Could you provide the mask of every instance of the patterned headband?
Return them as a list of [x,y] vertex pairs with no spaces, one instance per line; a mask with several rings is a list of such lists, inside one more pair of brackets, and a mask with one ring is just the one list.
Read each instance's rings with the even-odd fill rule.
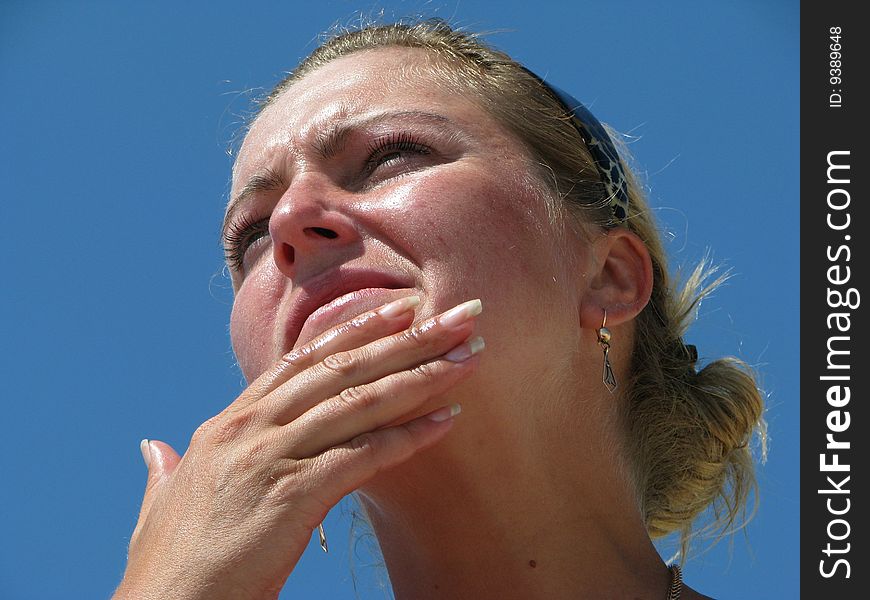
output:
[[[607,203],[612,210],[612,226],[618,226],[626,221],[629,204],[627,190],[627,181],[622,162],[611,139],[601,124],[581,102],[563,90],[549,83],[528,69],[522,68],[538,81],[562,103],[571,117],[573,123],[590,151],[608,195]],[[688,372],[693,375],[697,374],[695,366],[698,360],[698,351],[694,344],[686,344],[680,339],[680,346],[686,354],[689,362]]]
[[566,92],[546,81],[527,68],[522,68],[538,81],[563,104],[591,154],[608,196],[607,203],[611,209],[614,226],[624,223],[627,217],[629,204],[627,189],[627,181],[622,162],[610,137],[602,125],[581,102]]

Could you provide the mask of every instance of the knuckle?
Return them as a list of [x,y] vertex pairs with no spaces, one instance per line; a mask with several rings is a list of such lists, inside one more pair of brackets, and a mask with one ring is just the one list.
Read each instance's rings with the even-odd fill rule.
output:
[[422,348],[426,346],[429,341],[428,336],[426,335],[429,329],[418,325],[416,325],[402,332],[401,337],[401,342],[413,348]]
[[365,314],[358,317],[351,319],[347,324],[347,331],[353,330],[358,332],[362,331],[366,331],[373,320]]
[[349,446],[351,450],[357,457],[370,458],[376,456],[380,446],[380,442],[378,437],[370,433],[365,433],[358,436],[349,442]]
[[239,439],[252,427],[254,420],[254,413],[249,410],[242,410],[223,415],[221,419],[215,418],[209,420],[214,422],[209,425],[206,437],[210,439],[215,445],[221,445],[229,443]]
[[293,499],[295,495],[299,494],[304,495],[306,490],[304,486],[304,475],[301,471],[298,461],[293,460],[281,461],[272,465],[270,469],[263,473],[267,489],[266,496],[275,498],[281,503]]
[[368,384],[367,386],[355,386],[347,388],[341,391],[338,396],[340,402],[352,412],[358,412],[373,407],[377,402],[377,395]]
[[268,452],[267,444],[263,440],[259,440],[251,444],[248,444],[234,451],[231,455],[227,457],[227,471],[235,476],[246,474],[262,469]]
[[438,374],[438,370],[434,363],[427,362],[417,365],[410,370],[411,374],[417,378],[421,378],[427,381],[435,379]]
[[356,374],[361,367],[361,361],[355,357],[353,353],[349,352],[337,352],[326,357],[322,362],[323,366],[328,370],[337,375],[347,377]]
[[278,370],[282,370],[290,366],[298,368],[309,366],[311,363],[314,349],[311,344],[309,344],[283,355],[281,359],[281,364]]
[[210,418],[197,427],[192,436],[191,441],[194,443],[199,443],[208,438],[217,426],[220,414]]
[[273,502],[275,506],[285,509],[289,503],[293,507],[294,519],[304,521],[311,529],[323,520],[331,507],[324,497],[323,485],[319,481],[318,477],[299,462],[293,461],[292,465],[283,466],[266,475],[269,484],[266,500]]

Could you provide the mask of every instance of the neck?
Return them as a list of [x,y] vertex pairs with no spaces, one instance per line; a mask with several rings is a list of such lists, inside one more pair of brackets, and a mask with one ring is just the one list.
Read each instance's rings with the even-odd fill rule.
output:
[[[397,468],[385,472],[360,491],[360,498],[377,536],[397,600],[519,598],[540,599],[620,597],[665,600],[671,575],[648,538],[625,476],[614,470],[616,446],[599,421],[589,423],[589,414],[601,414],[598,407],[589,406],[585,414],[567,423],[569,411],[559,402],[538,402],[531,407],[528,398],[557,398],[553,395],[520,390],[513,396],[496,400],[471,393],[447,438]],[[496,415],[492,407],[515,407]]]

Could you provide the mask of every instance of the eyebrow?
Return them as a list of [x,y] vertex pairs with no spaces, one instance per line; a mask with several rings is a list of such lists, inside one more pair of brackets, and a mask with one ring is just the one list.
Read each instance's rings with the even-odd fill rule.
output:
[[265,168],[260,172],[252,176],[241,190],[231,202],[228,207],[221,230],[221,239],[225,239],[227,228],[236,212],[238,212],[245,200],[258,193],[265,192],[269,192],[286,188],[286,184],[282,176],[276,171],[270,168]]
[[[350,134],[373,123],[389,119],[402,118],[413,118],[439,125],[452,122],[447,117],[432,113],[421,111],[389,111],[375,114],[358,120],[337,124],[317,134],[314,141],[314,150],[321,158],[326,159],[334,158],[344,147]],[[227,227],[244,202],[257,193],[273,191],[286,188],[288,184],[278,172],[267,167],[251,177],[239,193],[229,202],[221,231],[221,238],[225,239]]]
[[387,119],[404,118],[409,117],[431,122],[438,125],[451,122],[447,117],[422,111],[392,111],[372,115],[359,120],[339,123],[317,134],[314,144],[315,151],[324,159],[331,159],[343,149],[349,135],[353,132],[373,123]]

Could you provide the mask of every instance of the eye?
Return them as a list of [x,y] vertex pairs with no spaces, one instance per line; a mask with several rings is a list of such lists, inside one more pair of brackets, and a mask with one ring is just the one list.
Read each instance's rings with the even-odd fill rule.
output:
[[431,154],[431,149],[418,141],[415,137],[408,133],[395,133],[375,139],[368,147],[368,156],[365,166],[366,175],[370,175],[380,168],[398,166],[406,162],[411,162],[414,158]]
[[262,239],[269,235],[269,218],[257,220],[251,217],[245,216],[229,225],[224,236],[224,250],[227,263],[234,270],[239,271],[243,269],[245,257],[252,246]]

